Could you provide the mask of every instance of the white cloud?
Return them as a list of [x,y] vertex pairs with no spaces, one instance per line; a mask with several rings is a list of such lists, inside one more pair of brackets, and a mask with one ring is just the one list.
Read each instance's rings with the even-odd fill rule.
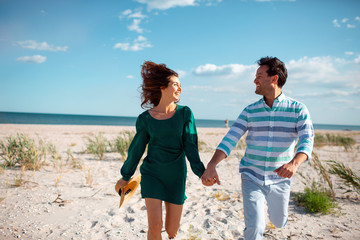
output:
[[130,15],[132,12],[132,10],[128,9],[123,11],[121,16],[119,17]]
[[47,58],[44,56],[39,55],[35,55],[33,56],[25,56],[17,58],[16,60],[21,62],[30,63],[39,63],[37,64],[45,62]]
[[149,11],[154,9],[165,10],[170,8],[177,7],[194,6],[199,4],[197,3],[201,1],[199,0],[134,0],[136,1],[143,4],[146,4]]
[[334,27],[340,28],[341,27],[340,24],[339,24],[337,19],[335,19],[331,22],[333,22]]
[[143,15],[141,11],[137,11],[133,13],[128,15],[128,18],[133,18],[142,19],[147,18],[147,15]]
[[220,86],[216,87],[210,86],[205,86],[191,85],[193,86],[186,87],[185,90],[188,91],[196,91],[218,93],[239,93],[239,89],[235,88],[232,86]]
[[[345,83],[349,83],[353,85],[357,82],[360,82],[360,71],[357,70],[359,66],[354,64],[360,64],[360,55],[356,55],[352,59],[336,58],[328,56],[310,58],[306,56],[296,60],[291,60],[285,63],[288,71],[289,82],[293,84],[303,83],[319,85],[323,86],[330,83],[335,84]],[[226,79],[231,79],[245,81],[251,80],[252,81],[258,66],[256,64],[252,65],[235,64],[220,65],[210,64],[201,65],[195,68],[192,72],[194,76],[200,77],[204,77],[221,80]],[[350,56],[354,55],[353,51],[345,53]]]
[[180,80],[185,77],[187,73],[185,72],[187,71],[181,70],[176,70],[177,74],[178,73]]
[[121,20],[125,18],[128,20],[132,21],[130,25],[127,26],[130,31],[134,31],[139,33],[143,33],[144,29],[140,27],[140,23],[141,24],[143,19],[149,17],[143,14],[142,14],[141,10],[137,10],[133,11],[129,9],[123,11],[119,17],[120,21]]
[[348,51],[344,53],[347,55],[353,55],[355,53],[351,51]]
[[243,73],[247,72],[250,70],[254,70],[256,66],[252,65],[248,66],[240,64],[230,64],[226,65],[218,66],[214,64],[207,64],[199,66],[193,71],[193,74],[200,76],[206,76],[213,75],[220,76],[226,76],[239,75]]
[[119,17],[119,19],[122,19],[126,17],[126,18],[131,19],[135,18],[139,19],[143,19],[149,17],[146,15],[142,14],[141,10],[137,9],[138,10],[133,11],[130,9],[126,9],[128,10],[123,11]]
[[216,6],[217,4],[222,2],[222,0],[208,0],[208,3],[207,1],[206,6]]
[[[332,22],[334,27],[340,28],[341,26],[342,28],[342,24],[348,28],[356,28],[356,26],[353,21],[354,21],[354,19],[351,23],[350,21],[352,21],[348,18],[343,18],[339,23],[338,19],[334,19]],[[356,16],[355,19],[355,21],[359,21],[360,23],[360,17]]]
[[308,58],[306,56],[298,60],[293,60],[289,61],[286,65],[288,72],[289,77],[296,80],[308,82],[319,82],[319,80],[324,81],[331,81],[331,77],[339,73],[334,64],[338,64],[345,60],[330,58],[332,57],[318,57]]
[[138,38],[134,40],[132,44],[128,42],[122,43],[116,43],[114,46],[115,49],[119,48],[124,51],[139,51],[144,49],[145,48],[152,47],[151,43],[148,42],[146,38],[142,36],[138,36]]
[[126,78],[129,79],[134,79],[134,76],[132,75],[127,75]]
[[354,62],[358,64],[360,63],[360,55],[358,55],[357,58],[354,59]]
[[[308,92],[300,94],[297,94],[298,97],[337,97],[346,97],[360,94],[360,89],[356,89],[358,90],[335,90],[316,92]],[[345,101],[345,99],[341,100],[344,101]]]
[[294,2],[297,0],[254,0],[257,2],[274,2],[278,1],[285,2]]
[[61,47],[59,46],[50,45],[46,42],[37,42],[33,40],[28,40],[26,41],[18,41],[17,44],[22,47],[27,49],[40,50],[56,52],[59,51],[67,51],[68,47],[66,46]]
[[128,29],[131,31],[135,31],[136,32],[141,33],[145,30],[140,27],[141,19],[133,19],[133,21],[131,25],[128,25]]

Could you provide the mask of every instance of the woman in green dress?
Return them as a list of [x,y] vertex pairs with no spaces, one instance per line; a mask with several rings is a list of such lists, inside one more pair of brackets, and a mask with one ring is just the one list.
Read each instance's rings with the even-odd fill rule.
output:
[[122,178],[120,182],[121,189],[126,185],[134,173],[145,150],[148,144],[147,154],[140,168],[141,176],[141,194],[145,201],[148,218],[148,239],[153,240],[161,239],[161,231],[163,226],[162,215],[162,202],[165,202],[166,215],[165,220],[165,229],[170,239],[175,237],[180,226],[180,222],[184,201],[186,199],[185,188],[187,170],[185,156],[189,161],[192,171],[200,178],[205,170],[204,166],[200,159],[198,151],[198,142],[195,121],[192,112],[189,107],[177,105],[182,90],[178,76],[176,72],[166,67],[166,64],[157,64],[153,62],[147,61],[142,66],[141,74],[143,79],[142,90],[142,102],[141,106],[149,109],[138,116],[136,123],[136,133],[128,151],[128,157],[121,169]]

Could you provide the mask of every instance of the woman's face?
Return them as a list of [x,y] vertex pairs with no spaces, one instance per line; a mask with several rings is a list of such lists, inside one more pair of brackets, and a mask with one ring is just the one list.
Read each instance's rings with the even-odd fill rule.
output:
[[162,97],[168,98],[169,100],[176,101],[180,99],[180,97],[181,91],[182,91],[180,82],[178,77],[174,76],[173,75],[170,79],[170,82],[169,82],[167,87],[161,89],[162,95]]

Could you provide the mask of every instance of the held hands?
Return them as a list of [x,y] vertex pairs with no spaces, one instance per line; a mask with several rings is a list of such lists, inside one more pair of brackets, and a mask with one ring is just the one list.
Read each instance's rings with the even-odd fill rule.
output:
[[211,186],[215,184],[216,182],[219,186],[220,185],[220,181],[216,170],[216,165],[221,161],[226,158],[226,154],[222,151],[220,150],[216,150],[212,158],[208,164],[206,169],[202,176],[201,175],[202,184],[206,186]]
[[205,171],[201,177],[202,183],[203,185],[207,186],[211,186],[215,184],[216,182],[219,186],[220,185],[220,181],[217,173],[215,168],[209,168],[209,165],[208,167]]

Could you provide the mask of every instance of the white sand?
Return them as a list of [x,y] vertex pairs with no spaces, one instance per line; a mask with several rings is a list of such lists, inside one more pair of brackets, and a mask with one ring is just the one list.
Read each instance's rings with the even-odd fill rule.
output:
[[[122,130],[134,130],[134,127],[109,126],[66,126],[44,125],[20,125],[0,124],[0,141],[18,133],[24,133],[35,139],[42,139],[55,145],[62,159],[55,164],[47,159],[48,165],[37,171],[22,172],[20,168],[0,170],[0,239],[131,239],[146,239],[147,231],[147,218],[144,200],[141,199],[139,190],[124,208],[118,209],[119,199],[113,188],[120,176],[119,171],[122,165],[119,153],[107,153],[104,160],[100,161],[90,154],[80,154],[85,148],[87,142],[86,138],[101,133],[108,139],[115,139]],[[177,239],[208,239],[242,239],[244,226],[240,178],[237,167],[244,150],[236,150],[217,167],[222,186],[204,187],[188,167],[187,198],[184,207],[180,230]],[[324,215],[307,213],[291,200],[289,210],[289,222],[284,229],[275,229],[268,224],[264,239],[360,239],[360,198],[354,193],[343,194],[343,190],[336,190],[337,201],[340,208],[337,214]],[[352,168],[356,173],[360,174],[359,158],[360,132],[335,132],[341,134],[351,134],[356,140],[358,144],[350,151],[346,153],[342,147],[326,147],[314,150],[322,160],[334,160],[343,162]],[[205,166],[210,159],[215,148],[227,131],[227,129],[212,128],[198,128],[199,140],[204,143],[200,154]],[[72,169],[66,162],[68,148],[73,154],[83,165],[83,169]],[[300,170],[303,174],[318,178],[318,173],[306,162]],[[301,176],[296,175],[292,187],[292,192],[302,191],[304,187]],[[23,185],[19,187],[14,186],[16,180],[23,178]],[[339,187],[339,181],[334,178],[333,180]],[[165,232],[163,232],[163,239],[167,239]],[[220,197],[229,197],[221,201]]]

